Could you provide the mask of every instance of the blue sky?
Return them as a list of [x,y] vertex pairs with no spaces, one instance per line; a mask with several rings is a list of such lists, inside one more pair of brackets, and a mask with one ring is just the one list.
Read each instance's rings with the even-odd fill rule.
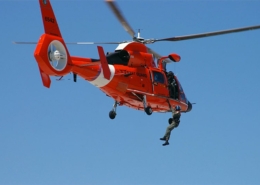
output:
[[[1,60],[0,137],[0,185],[21,185],[26,184],[41,185],[45,184],[54,185],[75,185],[90,184],[95,185],[134,184],[160,185],[177,184],[182,185],[197,184],[204,185],[208,184],[219,185],[233,184],[240,185],[253,185],[260,184],[260,150],[259,146],[260,116],[259,112],[260,98],[259,70],[260,66],[260,30],[178,42],[161,42],[148,46],[162,55],[167,55],[173,52],[178,53],[182,58],[180,63],[168,65],[168,70],[173,70],[178,77],[190,101],[196,103],[190,113],[182,114],[180,126],[173,130],[169,146],[163,148],[159,139],[164,134],[170,114],[154,113],[149,117],[144,112],[118,106],[116,119],[110,120],[107,113],[112,109],[113,101],[95,87],[83,80],[73,83],[71,75],[66,76],[62,82],[52,78],[51,89],[43,88],[36,61],[33,56],[35,45],[14,45],[11,41],[38,41],[43,29],[38,1],[14,1],[0,0],[1,34],[0,39]],[[116,1],[134,30],[141,28],[141,36],[145,38],[160,38],[207,32],[260,24],[259,17],[260,1],[161,1],[157,0],[129,1]],[[131,40],[105,3],[100,0],[93,1],[53,0],[52,4],[65,42],[82,41],[91,41],[102,42]],[[95,44],[86,46],[68,46],[71,55],[99,58]],[[113,51],[117,45],[104,45],[104,51]]]

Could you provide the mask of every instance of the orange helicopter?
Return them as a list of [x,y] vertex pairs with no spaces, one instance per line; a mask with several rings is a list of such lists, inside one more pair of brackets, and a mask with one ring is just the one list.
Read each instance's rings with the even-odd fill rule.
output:
[[[106,2],[126,31],[132,36],[133,40],[126,42],[106,42],[102,43],[88,42],[65,43],[63,39],[50,2],[49,0],[39,0],[45,32],[40,38],[35,49],[34,55],[39,67],[41,77],[44,86],[49,88],[51,84],[50,76],[60,76],[60,78],[72,72],[75,83],[78,75],[101,90],[108,96],[115,100],[112,110],[109,113],[109,117],[113,120],[116,116],[116,108],[123,105],[138,110],[145,111],[148,116],[155,112],[171,112],[173,107],[179,105],[182,112],[189,112],[192,108],[192,104],[188,100],[177,77],[171,71],[167,72],[166,68],[166,64],[173,62],[179,62],[181,58],[178,54],[172,53],[167,56],[161,56],[145,45],[160,41],[177,41],[218,35],[255,29],[259,29],[260,25],[240,28],[199,34],[159,39],[144,39],[140,37],[140,29],[136,38],[135,33],[122,15],[117,6],[113,0],[106,0]],[[119,44],[114,52],[105,53],[101,46],[97,46],[100,59],[86,58],[71,56],[65,44]],[[153,61],[156,57],[157,62]],[[18,43],[26,43],[24,42],[15,42]]]

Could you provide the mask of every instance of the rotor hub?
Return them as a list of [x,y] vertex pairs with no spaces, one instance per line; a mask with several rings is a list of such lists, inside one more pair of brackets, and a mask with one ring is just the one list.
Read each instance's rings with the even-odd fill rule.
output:
[[54,51],[53,55],[55,60],[60,60],[61,58],[61,53],[57,50],[55,51]]

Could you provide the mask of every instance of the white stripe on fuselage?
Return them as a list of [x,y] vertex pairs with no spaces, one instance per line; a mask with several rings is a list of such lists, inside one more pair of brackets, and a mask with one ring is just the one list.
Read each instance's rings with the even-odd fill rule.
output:
[[97,77],[97,78],[92,81],[88,81],[92,84],[97,87],[103,87],[107,85],[113,78],[115,74],[115,69],[113,65],[109,65],[110,72],[111,72],[110,78],[108,81],[105,77],[104,79],[103,68],[100,73]]

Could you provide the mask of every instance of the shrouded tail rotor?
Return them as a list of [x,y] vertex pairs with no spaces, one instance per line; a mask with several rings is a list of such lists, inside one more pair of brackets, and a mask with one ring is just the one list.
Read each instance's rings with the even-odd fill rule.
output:
[[65,48],[61,42],[57,40],[55,40],[51,42],[48,47],[48,55],[49,61],[51,65],[54,69],[58,71],[62,71],[66,66],[68,61],[67,58],[67,53]]
[[71,72],[71,59],[67,49],[64,42],[62,38],[54,36],[47,34],[43,34],[40,39],[37,45],[34,55],[37,62],[39,66],[44,86],[49,87],[50,87],[50,80],[48,76],[64,76],[69,73]]
[[42,19],[44,27],[45,33],[41,36],[35,49],[34,56],[39,66],[41,76],[43,84],[45,87],[49,88],[51,84],[50,76],[63,76],[71,72],[71,64],[72,62],[68,51],[59,29],[58,23],[49,0],[39,0],[40,7],[42,15]]

